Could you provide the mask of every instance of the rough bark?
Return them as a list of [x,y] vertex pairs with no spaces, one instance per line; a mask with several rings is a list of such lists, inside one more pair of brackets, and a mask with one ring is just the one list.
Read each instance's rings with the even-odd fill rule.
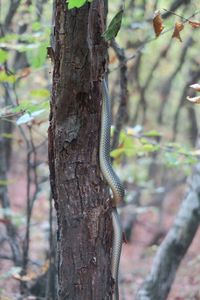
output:
[[108,198],[108,190],[100,174],[98,154],[100,127],[101,101],[102,96],[101,89],[101,77],[104,72],[106,52],[106,46],[101,36],[105,26],[104,1],[94,0],[91,4],[87,3],[79,9],[67,10],[66,0],[56,0],[55,4],[54,51],[53,91],[51,107],[49,134],[49,150],[50,178],[55,207],[57,211],[58,227],[57,238],[59,299],[81,300],[90,299],[111,299],[112,280],[110,270],[110,253],[112,237],[111,208]]
[[200,163],[195,168],[189,182],[188,192],[184,199],[178,214],[172,227],[163,242],[159,248],[154,260],[151,271],[141,288],[140,288],[136,297],[136,300],[162,300],[166,299],[168,295],[176,274],[177,268],[179,267],[180,263],[184,256],[194,237],[199,225],[200,215]]

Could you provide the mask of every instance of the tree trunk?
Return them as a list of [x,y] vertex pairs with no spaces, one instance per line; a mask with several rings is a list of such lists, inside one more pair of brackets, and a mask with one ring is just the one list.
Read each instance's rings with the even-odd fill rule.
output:
[[51,186],[58,220],[57,246],[58,260],[58,283],[59,287],[58,298],[74,300],[111,299],[112,285],[110,266],[112,236],[111,207],[108,197],[108,190],[100,174],[98,154],[99,142],[102,92],[101,91],[101,80],[106,61],[106,45],[101,36],[105,26],[105,1],[97,0],[86,4],[79,9],[67,10],[66,0],[56,0],[55,5],[54,52],[53,93],[51,107],[49,134],[49,157]]
[[136,300],[166,300],[169,293],[176,274],[176,272],[196,233],[199,227],[200,213],[200,163],[198,163],[194,169],[192,174],[188,181],[188,192],[183,201],[174,223],[158,250],[155,257],[152,268],[149,274],[139,290],[136,297]]

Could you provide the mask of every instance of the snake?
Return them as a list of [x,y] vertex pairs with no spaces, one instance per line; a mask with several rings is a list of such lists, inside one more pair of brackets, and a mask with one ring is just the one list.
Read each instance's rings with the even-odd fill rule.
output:
[[105,78],[103,78],[102,83],[103,98],[102,105],[101,120],[101,124],[100,143],[99,152],[100,168],[102,173],[112,192],[112,201],[113,199],[112,208],[112,212],[113,238],[112,243],[111,266],[111,271],[112,277],[114,281],[114,288],[112,298],[112,300],[119,300],[118,282],[118,278],[120,258],[122,246],[123,234],[122,227],[119,215],[117,211],[117,204],[123,200],[124,194],[124,188],[119,178],[113,169],[110,156],[110,139],[111,117],[111,103],[109,95],[107,83]]

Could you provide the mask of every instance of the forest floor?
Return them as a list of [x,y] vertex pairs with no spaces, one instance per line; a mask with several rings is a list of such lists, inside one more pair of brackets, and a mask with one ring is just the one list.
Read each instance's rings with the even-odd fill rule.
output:
[[[157,233],[158,233],[158,225],[156,222],[155,216],[153,212],[148,212],[139,216],[132,232],[131,242],[123,245],[123,249],[121,261],[121,291],[122,295],[121,300],[134,300],[134,296],[146,276],[150,270],[158,245],[149,246]],[[183,260],[179,268],[174,282],[167,300],[200,300],[200,231],[199,229]],[[185,189],[181,186],[167,196],[165,200],[165,205],[163,215],[163,223],[162,230],[166,234],[172,224],[177,211],[183,198]]]
[[[158,231],[158,226],[154,210],[149,210],[139,215],[132,231],[131,241],[123,246],[120,270],[120,300],[133,300],[137,290],[150,270],[157,246],[148,246],[155,236]],[[167,300],[200,300],[200,229],[194,239],[177,273],[176,279]],[[39,262],[37,266],[32,266],[29,272],[29,280],[34,277],[33,274],[40,274],[41,270],[45,268],[46,260],[46,252],[48,248],[48,203],[46,195],[42,192],[39,196],[35,204],[33,214],[31,230],[31,247],[30,252],[31,260]],[[16,216],[19,223],[20,232],[23,237],[23,219],[25,215],[25,204],[26,194],[24,170],[19,165],[10,173],[10,179],[15,178],[9,187],[9,195],[12,200],[12,208]],[[8,275],[13,264],[7,260],[0,260],[0,300],[12,300],[19,299],[19,281],[15,275]],[[166,197],[163,216],[163,228],[166,233],[173,221],[176,213],[179,207],[184,194],[184,187],[179,187]],[[33,300],[38,298],[32,297],[28,297],[23,300]]]

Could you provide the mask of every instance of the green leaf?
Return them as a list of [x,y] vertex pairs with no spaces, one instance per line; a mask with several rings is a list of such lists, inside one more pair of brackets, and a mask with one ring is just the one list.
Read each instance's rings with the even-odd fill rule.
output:
[[9,184],[8,180],[1,179],[0,182],[0,186],[7,186]]
[[178,154],[176,153],[171,153],[167,152],[164,154],[165,162],[166,160],[166,165],[169,167],[175,167],[179,166],[180,163],[178,159]]
[[14,138],[14,134],[8,133],[2,133],[1,136],[2,138],[13,139]]
[[30,92],[31,96],[38,98],[46,98],[50,96],[50,94],[49,90],[45,89],[36,89],[38,90],[33,90]]
[[150,130],[152,131],[144,132],[143,134],[144,136],[149,137],[158,137],[162,136],[162,134],[155,130]]
[[28,61],[34,69],[35,68],[39,68],[43,66],[47,58],[47,43],[43,43],[37,48],[39,49],[32,49],[26,52]]
[[116,37],[121,27],[122,20],[123,14],[123,10],[120,10],[113,18],[110,23],[107,29],[106,30],[102,35],[104,38],[104,39],[108,41]]
[[34,113],[34,112],[42,109],[47,110],[48,110],[49,106],[49,102],[48,101],[44,101],[39,103],[34,101],[35,102],[30,102],[29,100],[25,100],[23,101],[17,106],[12,109],[12,112],[16,112],[16,113],[24,111],[30,114],[30,113]]
[[137,150],[135,146],[133,137],[127,136],[126,137],[124,140],[124,151],[125,155],[129,157],[134,156],[137,152]]
[[68,3],[68,9],[79,8],[85,4],[87,0],[69,0]]
[[4,51],[5,50],[0,49],[0,62],[1,64],[5,62],[7,60],[8,56],[8,52]]
[[16,77],[13,75],[9,75],[5,73],[7,72],[3,71],[1,72],[0,73],[0,82],[4,82],[11,83],[11,84],[15,82],[16,81]]
[[111,150],[110,156],[114,158],[117,158],[121,156],[124,152],[124,148],[120,148],[116,149],[112,151]]
[[7,42],[12,42],[18,39],[19,37],[19,35],[15,34],[11,33],[13,34],[8,34],[0,38],[0,43]]
[[145,152],[154,152],[159,150],[160,149],[159,145],[145,144],[143,145],[141,150]]
[[39,22],[36,22],[32,23],[32,30],[35,31],[39,31],[41,28],[41,23]]

